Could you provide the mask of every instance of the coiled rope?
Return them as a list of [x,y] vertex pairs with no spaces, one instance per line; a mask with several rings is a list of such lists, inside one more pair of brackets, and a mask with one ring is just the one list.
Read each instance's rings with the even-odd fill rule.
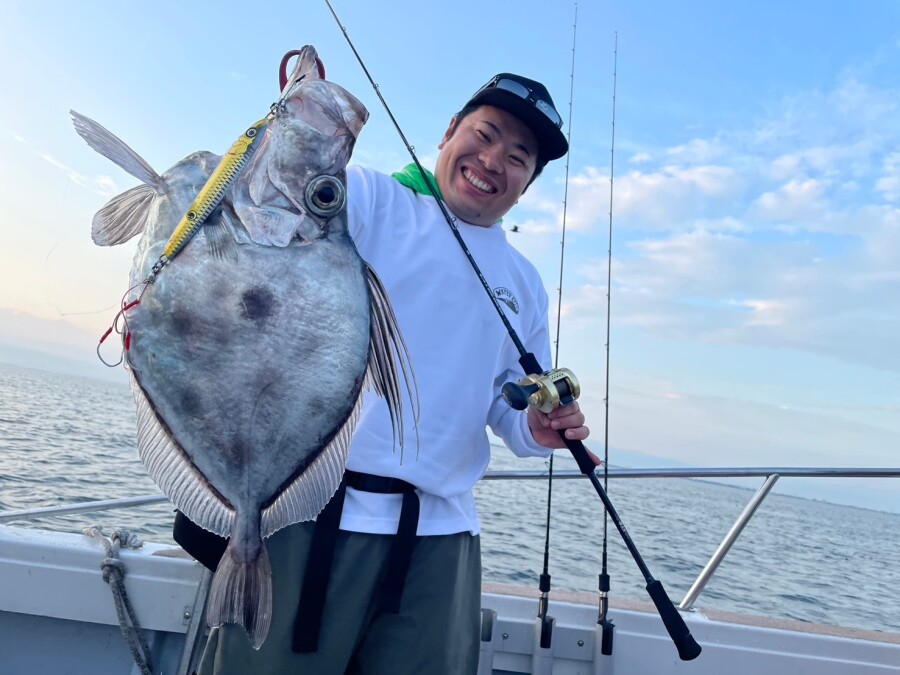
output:
[[130,603],[124,583],[126,568],[119,556],[120,546],[136,549],[144,544],[137,536],[124,529],[115,529],[108,539],[99,526],[92,526],[84,529],[84,534],[97,540],[103,545],[106,557],[101,563],[102,578],[111,588],[121,631],[131,654],[142,675],[152,675],[153,666],[151,652]]

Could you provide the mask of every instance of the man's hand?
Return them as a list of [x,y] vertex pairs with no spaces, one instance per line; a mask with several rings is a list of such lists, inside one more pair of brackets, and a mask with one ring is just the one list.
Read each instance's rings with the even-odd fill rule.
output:
[[585,419],[576,400],[570,404],[557,408],[548,414],[529,406],[527,410],[528,424],[534,439],[539,444],[548,448],[565,448],[565,443],[557,431],[564,430],[567,439],[584,441],[589,435],[589,429],[584,425]]

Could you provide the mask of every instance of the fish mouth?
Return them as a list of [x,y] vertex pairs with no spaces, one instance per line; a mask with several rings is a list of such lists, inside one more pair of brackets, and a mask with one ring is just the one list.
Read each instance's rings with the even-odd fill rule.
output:
[[465,180],[478,190],[485,194],[494,194],[498,192],[497,187],[492,185],[476,175],[466,167],[461,168],[461,174]]

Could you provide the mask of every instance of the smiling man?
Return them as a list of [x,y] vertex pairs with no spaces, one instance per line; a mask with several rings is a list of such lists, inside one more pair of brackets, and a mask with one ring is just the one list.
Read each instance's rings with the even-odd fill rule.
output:
[[454,213],[468,223],[488,227],[498,221],[515,203],[528,185],[537,163],[538,144],[531,130],[515,116],[496,107],[485,104],[461,119],[452,121],[439,147],[442,151],[436,169],[436,175],[445,201]]
[[527,187],[541,172],[545,164],[564,155],[569,147],[561,131],[561,120],[546,89],[538,82],[503,72],[482,87],[452,120],[439,146],[442,151],[435,172],[444,200],[455,214],[469,223],[489,227],[501,219],[513,206]]
[[543,457],[563,445],[558,432],[582,441],[589,435],[577,402],[547,414],[529,409],[527,416],[509,407],[501,397],[502,384],[522,378],[517,350],[446,221],[428,183],[437,189],[467,246],[524,345],[544,365],[551,363],[546,292],[535,268],[509,244],[500,222],[545,165],[568,152],[561,119],[546,88],[536,81],[505,72],[491,79],[454,115],[438,147],[441,151],[434,176],[411,165],[391,176],[359,167],[348,168],[348,227],[363,258],[377,271],[392,301],[415,371],[419,410],[415,410],[404,393],[406,422],[401,450],[384,400],[370,392],[365,401],[350,448],[344,483],[315,523],[304,523],[276,532],[267,543],[273,571],[274,609],[270,635],[258,653],[251,648],[244,631],[230,624],[212,630],[200,673],[255,673],[450,675],[475,673],[478,661],[481,575],[479,522],[472,490],[491,460],[488,427],[517,455]]

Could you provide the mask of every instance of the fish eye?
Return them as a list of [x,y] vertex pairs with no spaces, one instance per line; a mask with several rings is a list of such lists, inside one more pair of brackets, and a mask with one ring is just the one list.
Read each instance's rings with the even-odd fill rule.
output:
[[308,183],[305,193],[306,205],[313,214],[324,217],[333,215],[345,207],[346,199],[346,192],[343,184],[335,176],[323,175],[313,179]]

